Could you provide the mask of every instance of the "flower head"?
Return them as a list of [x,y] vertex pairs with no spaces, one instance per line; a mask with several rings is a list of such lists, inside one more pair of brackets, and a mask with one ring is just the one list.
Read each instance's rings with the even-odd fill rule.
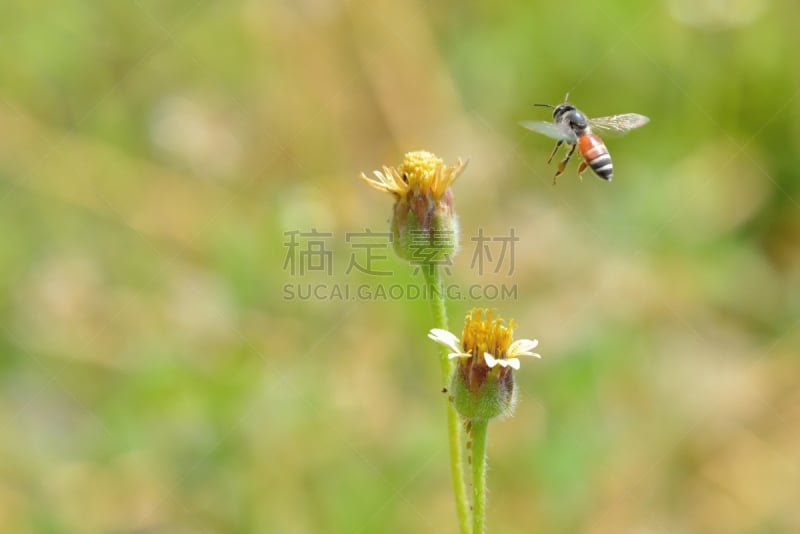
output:
[[452,376],[451,385],[457,409],[467,419],[490,419],[499,415],[511,415],[516,397],[512,370],[520,369],[520,356],[542,357],[532,351],[538,344],[537,340],[525,339],[513,340],[513,330],[516,325],[511,319],[506,325],[500,317],[493,317],[493,310],[476,308],[468,314],[461,338],[445,330],[434,329],[429,332],[428,337],[450,349],[449,358],[458,360],[458,364]]
[[406,260],[418,262],[435,262],[450,258],[455,252],[458,240],[458,231],[453,204],[453,196],[450,188],[467,164],[459,159],[455,165],[445,165],[441,159],[426,150],[406,153],[403,162],[397,167],[384,166],[382,171],[374,171],[372,177],[362,173],[360,178],[374,188],[391,193],[395,199],[392,222],[393,244],[398,255]]
[[435,200],[439,200],[460,174],[467,165],[461,159],[457,160],[457,165],[446,166],[440,158],[427,151],[406,152],[402,165],[395,167],[384,166],[382,171],[373,171],[374,177],[369,177],[363,173],[359,176],[368,184],[377,189],[391,193],[399,199],[411,193],[430,196]]

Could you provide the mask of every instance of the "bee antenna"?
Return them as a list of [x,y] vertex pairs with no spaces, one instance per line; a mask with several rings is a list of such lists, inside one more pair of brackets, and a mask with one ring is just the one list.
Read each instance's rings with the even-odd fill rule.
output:
[[552,109],[554,106],[550,104],[547,104],[537,103],[532,105],[535,105],[533,106],[547,107]]
[[569,98],[570,93],[568,91],[565,96],[564,103],[567,103]]

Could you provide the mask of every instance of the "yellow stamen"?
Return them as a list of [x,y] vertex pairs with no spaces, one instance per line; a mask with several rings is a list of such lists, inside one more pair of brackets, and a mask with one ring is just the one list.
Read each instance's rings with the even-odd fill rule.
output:
[[493,310],[488,309],[474,308],[466,318],[466,323],[462,335],[462,344],[464,351],[470,353],[476,358],[483,360],[483,355],[486,351],[497,359],[505,359],[513,339],[513,330],[516,326],[513,320],[509,321],[507,327],[499,316],[493,319]]

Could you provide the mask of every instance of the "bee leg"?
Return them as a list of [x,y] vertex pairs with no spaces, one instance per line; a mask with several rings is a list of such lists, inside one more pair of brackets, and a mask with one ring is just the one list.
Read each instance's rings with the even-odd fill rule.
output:
[[586,161],[582,161],[578,169],[578,175],[581,182],[582,182],[582,173],[587,169],[588,165]]
[[558,169],[553,179],[553,183],[555,186],[558,176],[563,173],[567,165],[575,150],[576,150],[577,144],[573,144],[571,148],[564,159],[560,163],[559,161]]
[[552,160],[559,148],[562,144],[564,140],[559,140],[552,151],[550,156],[547,161],[547,164],[550,164]]

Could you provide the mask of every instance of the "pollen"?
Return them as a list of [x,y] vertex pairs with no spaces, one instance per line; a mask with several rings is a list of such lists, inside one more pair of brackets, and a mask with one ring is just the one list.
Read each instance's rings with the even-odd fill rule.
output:
[[485,353],[489,353],[498,359],[506,358],[513,339],[513,330],[516,325],[512,319],[506,325],[500,317],[493,317],[493,309],[475,308],[467,315],[462,336],[462,345],[465,352],[482,361]]

